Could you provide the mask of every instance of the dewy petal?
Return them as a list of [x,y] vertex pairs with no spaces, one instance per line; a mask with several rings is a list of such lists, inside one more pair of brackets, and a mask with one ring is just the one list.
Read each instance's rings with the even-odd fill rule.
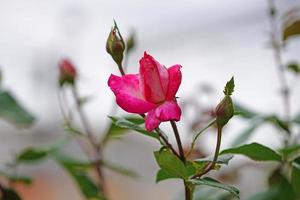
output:
[[182,77],[181,70],[180,72],[181,65],[175,65],[169,68],[168,67],[169,78],[169,82],[168,89],[166,97],[167,100],[174,100],[176,94],[181,83]]
[[140,61],[140,70],[141,86],[140,86],[147,101],[149,101],[155,103],[159,103],[165,100],[168,89],[169,78],[169,74],[167,69],[153,58],[153,57],[149,55],[145,52],[143,57]]
[[168,121],[172,120],[179,121],[181,116],[181,110],[177,103],[178,102],[172,101],[167,101],[155,109],[155,115],[158,120],[163,121]]
[[151,131],[158,127],[161,122],[155,115],[155,109],[154,109],[150,111],[149,111],[145,119],[145,127],[147,131]]
[[119,106],[127,112],[140,114],[145,113],[151,110],[156,107],[156,105],[150,102],[145,101],[142,94],[141,94],[139,86],[139,75],[130,74],[120,77],[112,74],[108,80],[108,84],[111,89],[114,93],[116,97],[116,101]]

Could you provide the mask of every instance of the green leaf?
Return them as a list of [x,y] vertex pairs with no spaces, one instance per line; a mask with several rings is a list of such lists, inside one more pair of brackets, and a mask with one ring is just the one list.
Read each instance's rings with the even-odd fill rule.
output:
[[107,161],[103,161],[103,166],[113,171],[122,175],[127,176],[133,178],[137,178],[138,176],[138,174],[136,172],[123,167],[109,162]]
[[253,111],[241,104],[236,102],[234,102],[234,108],[235,112],[237,112],[240,114],[238,115],[244,118],[249,119],[250,119],[259,115],[258,113]]
[[277,192],[275,200],[295,200],[295,195],[293,191],[292,185],[288,182],[287,178],[281,174],[281,172],[280,168],[278,168],[272,173],[269,179],[269,184],[272,191],[272,188],[276,188],[274,190],[276,191],[277,189]]
[[220,188],[208,187],[196,187],[193,194],[193,200],[233,200],[232,198],[233,196],[229,193],[226,191],[218,189]]
[[0,94],[0,117],[16,125],[17,126],[26,126],[30,125],[34,122],[34,118],[26,109],[22,107],[16,99],[9,93],[5,91],[1,91]]
[[295,145],[293,146],[286,147],[284,148],[279,150],[279,151],[283,157],[287,159],[287,161],[291,161],[300,156],[300,145]]
[[145,129],[141,127],[139,123],[136,123],[141,121],[132,120],[124,118],[114,117],[110,116],[112,117],[110,117],[115,126],[122,128],[134,130],[145,135],[156,139],[159,140],[159,136],[154,132],[149,132],[145,130]]
[[257,193],[258,194],[253,195],[246,199],[247,200],[279,200],[277,199],[278,195],[278,191],[279,191],[277,187],[275,188],[271,188],[270,190]]
[[294,20],[290,22],[289,23],[288,21],[283,29],[283,40],[285,41],[290,38],[297,36],[299,36],[300,34],[300,20],[298,19],[296,20]]
[[170,175],[178,178],[187,179],[188,177],[188,173],[186,168],[184,164],[178,157],[173,154],[168,150],[164,148],[159,151],[154,152],[155,158],[157,162],[161,169],[168,173]]
[[21,198],[17,193],[16,191],[10,188],[3,188],[1,185],[0,194],[1,200],[21,200]]
[[279,117],[275,115],[273,115],[265,117],[265,120],[269,122],[279,128],[287,132],[288,133],[290,132],[288,124],[288,122],[279,118]]
[[287,69],[291,72],[292,72],[297,75],[300,73],[300,67],[298,63],[296,62],[292,62],[287,65]]
[[74,181],[76,182],[82,193],[88,200],[105,200],[104,196],[103,195],[94,182],[89,176],[88,173],[88,169],[90,165],[90,164],[85,161],[80,161],[76,159],[63,155],[57,156],[57,154],[54,158],[69,174],[69,175],[73,177]]
[[177,178],[179,177],[168,173],[166,170],[161,169],[157,172],[156,177],[156,183],[157,183],[164,180],[169,179]]
[[252,159],[252,160],[261,161],[281,161],[281,156],[278,154],[273,150],[267,147],[257,143],[250,143],[252,144],[248,144],[244,145],[234,148],[227,149],[222,151],[220,154],[240,154],[248,157]]
[[[233,158],[233,155],[229,154],[226,154],[218,156],[217,161],[216,163],[219,164],[223,164],[228,165],[229,161]],[[194,160],[194,162],[201,163],[205,163],[212,162],[213,160],[213,156],[210,156],[208,157]]]
[[232,95],[233,91],[234,92],[235,83],[234,85],[234,78],[233,76],[230,80],[230,81],[227,82],[225,88],[223,92],[224,92],[224,94],[229,96]]
[[231,186],[221,183],[214,179],[207,177],[200,179],[193,179],[189,181],[191,184],[196,185],[206,185],[212,187],[218,188],[229,192],[236,197],[239,198],[239,190],[236,188],[232,186]]
[[39,161],[47,157],[49,152],[47,150],[34,148],[30,147],[21,152],[16,158],[17,162],[32,162]]
[[300,157],[294,161],[292,167],[293,165],[292,169],[291,180],[291,184],[297,197],[299,197],[300,199]]
[[263,124],[264,120],[260,118],[258,119],[254,119],[247,128],[240,133],[238,135],[233,141],[231,145],[232,146],[236,146],[240,145],[244,143],[254,134],[256,129],[261,125]]

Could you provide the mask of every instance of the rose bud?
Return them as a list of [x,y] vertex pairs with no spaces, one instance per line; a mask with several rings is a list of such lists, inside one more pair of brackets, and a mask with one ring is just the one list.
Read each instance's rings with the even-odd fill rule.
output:
[[232,100],[230,96],[233,92],[234,88],[234,80],[232,76],[232,79],[226,84],[224,92],[225,96],[222,101],[218,104],[215,110],[216,120],[218,127],[222,128],[223,127],[224,127],[233,116],[234,114],[234,108]]
[[115,62],[119,65],[123,64],[122,63],[124,50],[125,50],[125,44],[117,26],[118,25],[114,22],[115,23],[108,37],[106,45],[106,50],[112,57]]
[[60,72],[59,77],[59,82],[60,86],[63,86],[65,83],[73,85],[76,78],[77,74],[76,70],[70,60],[66,58],[63,58],[59,63],[59,68]]

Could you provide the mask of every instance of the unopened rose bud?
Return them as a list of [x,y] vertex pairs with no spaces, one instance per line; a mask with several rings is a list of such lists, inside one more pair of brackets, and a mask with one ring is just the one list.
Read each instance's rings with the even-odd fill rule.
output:
[[65,58],[66,59],[62,59],[59,64],[59,68],[60,72],[59,77],[59,82],[60,86],[64,85],[66,83],[73,85],[75,81],[77,74],[76,70],[70,60]]
[[218,104],[215,110],[216,120],[218,127],[224,127],[233,116],[234,114],[234,108],[232,100],[230,96],[233,92],[234,88],[234,79],[232,78],[226,85],[224,91],[225,96],[222,101]]
[[123,55],[125,48],[125,44],[117,26],[117,24],[115,23],[108,37],[106,45],[106,50],[112,57],[115,62],[119,65],[121,65],[123,59]]

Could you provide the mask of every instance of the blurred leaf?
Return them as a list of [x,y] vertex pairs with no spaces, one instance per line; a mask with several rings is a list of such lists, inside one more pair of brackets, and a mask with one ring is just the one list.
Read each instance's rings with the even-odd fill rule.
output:
[[256,129],[261,125],[263,124],[264,120],[260,118],[258,119],[254,119],[247,128],[240,133],[238,135],[233,141],[231,145],[232,146],[234,147],[240,145],[244,143],[254,134]]
[[234,110],[240,114],[238,115],[244,118],[249,119],[250,119],[259,115],[259,114],[253,111],[239,103],[235,102],[234,103]]
[[122,175],[134,178],[137,178],[138,176],[138,175],[135,171],[131,170],[128,169],[118,165],[111,163],[107,161],[103,161],[103,166],[109,169]]
[[64,130],[69,133],[77,135],[84,135],[80,130],[74,127],[69,124],[67,124],[64,126]]
[[187,179],[188,177],[188,173],[186,168],[184,164],[178,157],[173,154],[168,150],[164,148],[159,151],[154,152],[155,158],[157,162],[161,169],[168,173],[170,175],[179,178]]
[[277,199],[278,195],[278,191],[279,191],[277,187],[275,188],[271,188],[270,190],[262,192],[256,193],[258,194],[253,195],[246,199],[247,200],[279,200]]
[[273,150],[267,147],[257,143],[250,143],[252,144],[248,144],[244,145],[234,148],[227,149],[222,151],[220,154],[229,154],[227,153],[234,154],[240,154],[248,157],[252,159],[252,160],[261,161],[281,161],[281,156],[278,154]]
[[193,195],[193,200],[232,200],[232,196],[233,197],[231,194],[224,190],[220,190],[219,188],[207,187],[196,187],[194,192]]
[[300,111],[298,114],[297,113],[295,117],[294,117],[292,121],[295,123],[296,123],[300,124]]
[[218,188],[229,192],[236,197],[239,198],[239,190],[236,188],[232,186],[231,186],[221,183],[214,179],[207,177],[200,179],[193,179],[189,181],[191,184],[196,185],[206,185],[212,187]]
[[20,174],[14,175],[16,174],[10,174],[6,172],[2,171],[0,171],[0,176],[6,177],[8,179],[12,182],[18,182],[23,183],[27,185],[31,184],[32,182],[32,181],[31,177],[23,175],[18,175]]
[[58,163],[62,164],[67,167],[79,169],[86,170],[90,169],[92,167],[92,163],[90,161],[86,160],[80,160],[76,158],[74,158],[65,154],[59,153],[55,153],[51,155],[53,159],[57,161]]
[[299,19],[295,20],[294,21],[294,18],[292,22],[286,22],[287,26],[286,24],[284,28],[283,29],[283,40],[285,41],[290,38],[293,37],[298,36],[300,33],[300,21]]
[[296,146],[292,146],[286,147],[284,148],[279,150],[279,151],[282,155],[283,157],[287,159],[287,161],[290,161],[295,159],[295,158],[300,156],[300,145],[294,145]]
[[143,128],[140,125],[141,120],[131,119],[115,117],[110,116],[110,117],[113,122],[115,126],[122,128],[134,130],[145,135],[156,139],[159,140],[159,136],[154,132],[149,132],[147,131]]
[[34,117],[20,105],[16,99],[9,93],[5,91],[0,91],[0,117],[1,117],[18,126],[26,126],[31,125],[34,121]]
[[273,199],[280,200],[293,200],[295,199],[295,195],[293,191],[293,189],[291,185],[288,181],[281,173],[280,167],[272,173],[269,179],[269,184],[272,191],[272,188],[275,188],[275,192],[277,189],[277,194],[275,198]]
[[295,160],[293,163],[292,168],[291,180],[291,184],[297,197],[300,198],[300,157],[296,159]]
[[94,182],[88,175],[88,169],[85,163],[87,162],[83,161],[79,161],[73,158],[67,158],[64,154],[64,157],[55,156],[56,161],[70,174],[79,187],[83,195],[89,200],[105,200],[105,199],[102,194],[100,190],[99,192],[97,185]]
[[5,188],[1,187],[0,190],[0,196],[1,200],[21,200],[21,198],[13,189],[9,188]]
[[135,48],[136,44],[136,35],[134,31],[132,31],[129,36],[129,37],[126,42],[126,44],[127,50],[126,48],[127,53],[131,51]]
[[277,127],[287,132],[288,133],[290,132],[289,127],[287,121],[285,121],[281,119],[278,116],[274,115],[270,115],[272,116],[268,116],[264,119],[267,121],[271,123]]
[[300,68],[299,64],[295,62],[292,62],[287,65],[287,69],[297,75],[300,73]]
[[[233,158],[233,155],[229,154],[226,154],[218,156],[217,161],[216,163],[219,164],[223,164],[228,165],[229,161]],[[194,162],[201,163],[205,163],[212,162],[213,160],[213,156],[210,156],[208,157],[194,160]]]
[[21,152],[16,158],[17,162],[30,162],[39,161],[47,157],[49,152],[47,150],[34,148],[30,147]]
[[223,91],[225,95],[230,95],[228,96],[232,95],[233,91],[234,92],[235,83],[234,85],[234,78],[233,76],[230,80],[230,81],[227,82],[225,87],[224,91]]

